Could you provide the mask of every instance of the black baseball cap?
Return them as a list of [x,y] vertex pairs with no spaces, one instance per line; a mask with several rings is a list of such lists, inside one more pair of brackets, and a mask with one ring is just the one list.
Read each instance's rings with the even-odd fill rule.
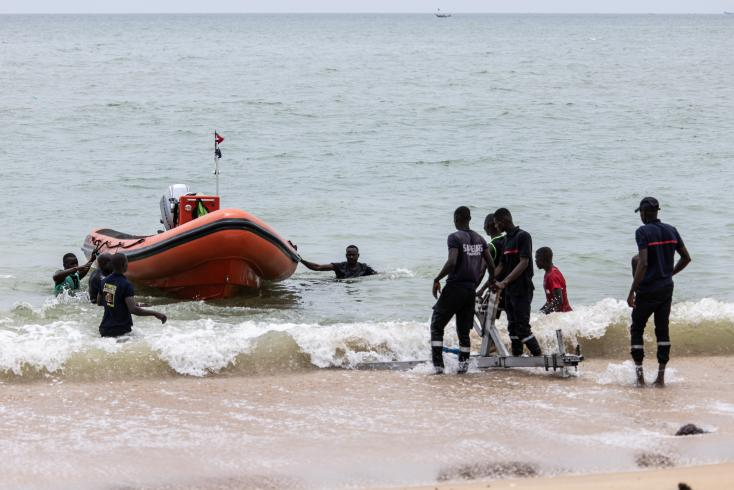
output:
[[638,208],[634,210],[636,213],[643,209],[660,210],[659,203],[654,197],[644,197],[640,202]]

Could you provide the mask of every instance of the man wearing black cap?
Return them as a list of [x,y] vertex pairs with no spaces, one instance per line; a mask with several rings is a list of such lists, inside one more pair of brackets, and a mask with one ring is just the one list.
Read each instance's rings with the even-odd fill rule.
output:
[[[643,335],[646,324],[651,315],[654,315],[655,331],[657,343],[658,374],[653,386],[664,387],[664,375],[670,352],[669,319],[674,285],[672,276],[681,271],[690,263],[691,259],[680,235],[675,227],[661,222],[658,218],[659,204],[654,197],[644,197],[635,212],[639,212],[643,225],[637,229],[635,237],[638,245],[639,253],[633,281],[627,301],[632,310],[631,341],[631,353],[636,365],[637,386],[644,386],[643,360],[644,356]],[[681,256],[674,266],[675,252]]]

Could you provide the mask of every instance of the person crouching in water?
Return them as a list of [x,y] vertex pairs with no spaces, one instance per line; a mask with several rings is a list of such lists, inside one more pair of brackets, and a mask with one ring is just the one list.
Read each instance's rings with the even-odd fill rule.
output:
[[495,284],[496,290],[505,292],[505,311],[508,321],[508,330],[511,341],[512,356],[520,356],[523,352],[523,345],[527,346],[533,356],[541,356],[542,352],[539,344],[532,332],[530,322],[530,313],[534,287],[532,282],[533,268],[531,261],[532,257],[532,239],[529,233],[514,225],[510,211],[505,208],[501,208],[494,212],[494,221],[499,230],[506,233],[504,253],[496,274],[500,277],[506,275],[503,279]]
[[55,272],[53,276],[54,286],[54,292],[56,296],[66,291],[73,296],[80,288],[80,282],[87,274],[96,257],[95,253],[92,253],[89,261],[80,267],[75,253],[67,253],[62,257],[63,269]]
[[544,280],[544,288],[546,296],[546,304],[539,310],[545,314],[549,314],[553,312],[568,312],[572,310],[568,300],[566,282],[564,277],[560,270],[553,265],[553,251],[548,247],[541,247],[536,252],[536,266],[545,271]]
[[[445,327],[452,317],[456,315],[456,327],[460,347],[458,373],[467,372],[470,353],[470,331],[472,327],[475,308],[475,290],[481,281],[485,263],[494,264],[486,242],[483,237],[469,228],[471,217],[469,208],[462,206],[454,211],[454,224],[457,230],[448,236],[448,259],[434,280],[432,290],[434,298],[439,299],[434,306],[430,327],[432,359],[436,374],[444,373],[443,348],[443,339]],[[442,291],[440,281],[448,275],[445,286]],[[493,276],[493,267],[487,267],[490,277]]]
[[128,264],[127,257],[123,254],[117,253],[112,256],[111,263],[114,272],[102,280],[98,303],[104,305],[104,314],[99,329],[101,337],[116,337],[130,333],[133,325],[132,315],[141,316],[154,316],[165,324],[167,320],[166,315],[155,311],[142,308],[135,303],[133,286],[125,276]]
[[326,264],[319,264],[308,261],[304,259],[300,259],[302,264],[311,270],[318,271],[333,271],[338,279],[346,279],[374,275],[378,273],[368,265],[364,263],[358,262],[360,256],[358,247],[355,245],[349,245],[346,249],[346,262],[337,262]]

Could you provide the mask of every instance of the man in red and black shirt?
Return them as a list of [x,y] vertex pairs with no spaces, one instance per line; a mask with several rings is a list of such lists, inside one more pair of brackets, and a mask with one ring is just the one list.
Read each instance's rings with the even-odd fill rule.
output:
[[495,272],[496,276],[505,278],[495,284],[495,289],[504,291],[505,301],[505,310],[508,320],[508,329],[511,341],[512,353],[515,357],[523,354],[523,345],[527,346],[529,351],[535,356],[543,355],[537,340],[532,333],[530,323],[530,313],[534,287],[532,280],[533,275],[532,256],[532,239],[529,233],[514,225],[510,211],[505,208],[501,208],[494,212],[494,221],[499,230],[506,233],[503,255],[498,268]]
[[[657,378],[654,385],[660,387],[664,387],[664,374],[670,351],[669,320],[674,285],[672,276],[684,269],[691,259],[680,235],[675,227],[661,222],[658,218],[659,204],[654,197],[644,197],[635,212],[639,212],[643,225],[638,228],[635,236],[639,250],[639,254],[633,281],[627,301],[632,310],[631,341],[631,353],[636,365],[637,384],[643,387],[645,383],[642,364],[644,356],[643,335],[646,324],[650,316],[654,314],[655,332],[657,343],[657,356],[659,367]],[[676,252],[681,256],[674,266]]]
[[543,283],[546,296],[546,302],[540,311],[545,314],[549,314],[553,312],[568,312],[572,310],[568,300],[566,282],[564,277],[560,270],[553,265],[553,251],[548,247],[541,247],[536,252],[536,264],[538,268],[545,271],[544,279]]

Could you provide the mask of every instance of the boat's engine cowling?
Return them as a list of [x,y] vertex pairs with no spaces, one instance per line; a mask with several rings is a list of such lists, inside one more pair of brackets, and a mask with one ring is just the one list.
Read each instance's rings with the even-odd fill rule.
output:
[[169,185],[167,192],[162,196],[160,201],[161,217],[161,222],[167,231],[173,228],[177,225],[178,217],[178,205],[180,197],[192,193],[186,184],[175,184],[170,186]]

